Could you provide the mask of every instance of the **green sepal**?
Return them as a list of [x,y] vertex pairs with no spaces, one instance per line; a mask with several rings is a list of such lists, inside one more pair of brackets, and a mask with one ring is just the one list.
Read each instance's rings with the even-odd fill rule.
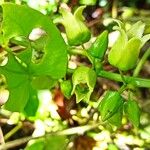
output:
[[84,19],[82,15],[83,10],[85,7],[86,6],[81,6],[75,11],[74,15],[70,12],[65,9],[62,8],[60,11],[62,15],[63,19],[63,21],[62,22],[65,28],[68,41],[69,45],[80,45],[88,41],[89,41],[89,40],[91,36],[91,34],[89,30],[86,26],[83,21]]
[[71,93],[71,94],[75,93],[76,95],[76,102],[78,103],[82,100],[83,100],[88,103],[90,99],[91,93],[93,92],[96,82],[96,75],[95,71],[89,68],[90,67],[80,66],[82,67],[78,67],[75,71],[72,76],[73,89]]
[[106,51],[108,47],[108,31],[105,31],[103,32],[99,35],[95,41],[88,50],[88,51],[93,57],[98,58],[102,60]]
[[118,68],[123,71],[127,71],[134,68],[137,62],[139,55],[140,51],[140,47],[142,43],[141,40],[135,37],[131,38],[128,42],[128,38],[124,30],[123,29],[119,29],[120,33],[120,35],[119,37],[111,49],[108,55],[108,60],[110,64]]
[[131,26],[131,27],[127,32],[127,36],[128,34],[129,39],[134,37],[139,38],[141,38],[143,35],[145,28],[145,24],[143,22],[139,21],[137,22]]
[[119,108],[118,110],[112,117],[108,119],[108,122],[118,127],[120,127],[122,123],[123,107],[123,103]]
[[124,103],[124,111],[128,118],[135,127],[139,127],[140,121],[140,109],[136,101],[132,100],[128,100],[128,101]]
[[104,97],[100,103],[98,107],[98,111],[99,111],[101,115],[102,121],[105,121],[113,116],[119,109],[123,104],[123,99],[120,94],[116,91],[107,91],[106,95]]
[[61,90],[64,95],[67,99],[70,99],[71,95],[72,89],[73,88],[71,80],[67,80],[62,82],[61,81],[60,86]]

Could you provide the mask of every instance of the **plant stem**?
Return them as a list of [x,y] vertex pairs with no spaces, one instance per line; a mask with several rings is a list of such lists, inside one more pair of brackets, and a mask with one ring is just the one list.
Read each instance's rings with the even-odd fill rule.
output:
[[[125,76],[124,77],[127,84],[131,84],[136,87],[141,87],[150,88],[150,79],[144,79],[135,77]],[[99,72],[98,75],[99,77],[103,77],[108,79],[120,82],[123,82],[123,80],[120,74],[108,72],[103,70]]]
[[117,16],[117,10],[118,0],[113,0],[112,9],[112,18],[116,18]]
[[137,66],[134,71],[133,75],[134,77],[138,76],[138,75],[144,64],[147,59],[150,55],[150,48],[146,50],[146,51],[140,60]]
[[75,49],[68,49],[68,53],[76,55],[80,55],[87,56],[87,55],[86,51],[82,49],[78,49],[74,48]]
[[121,94],[126,88],[128,86],[125,84],[123,85],[122,85],[120,89],[117,91]]
[[92,64],[93,64],[93,60],[92,56],[88,55],[87,51],[85,50],[87,49],[82,49],[70,48],[69,50],[68,48],[68,53],[75,55],[81,55],[87,57],[88,59],[91,63]]
[[119,72],[123,81],[123,82],[126,86],[126,83],[123,72],[120,70],[119,71]]
[[22,123],[20,121],[17,126],[16,126],[11,130],[4,136],[4,139],[7,140],[13,135],[22,127]]
[[1,127],[0,128],[0,144],[4,144],[5,142],[3,135],[3,133]]
[[85,132],[93,129],[99,127],[97,126],[102,125],[102,123],[98,123],[96,124],[88,125],[76,127],[71,128],[63,130],[64,131],[60,131],[51,133],[47,133],[46,135],[35,137],[30,136],[22,138],[12,141],[8,142],[4,144],[0,145],[0,150],[4,150],[18,146],[23,144],[33,139],[45,138],[46,137],[56,135],[70,135],[77,134],[81,134],[85,133]]

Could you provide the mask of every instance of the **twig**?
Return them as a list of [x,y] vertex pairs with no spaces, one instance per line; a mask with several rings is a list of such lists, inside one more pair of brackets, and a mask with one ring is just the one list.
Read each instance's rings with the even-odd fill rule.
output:
[[0,144],[4,144],[5,143],[2,130],[0,126]]
[[[128,76],[124,76],[125,80],[127,84],[131,84],[136,87],[141,87],[150,88],[150,79],[146,79],[134,77]],[[99,77],[103,77],[108,79],[120,82],[123,82],[123,80],[120,74],[109,72],[103,70],[99,72],[98,75]]]
[[0,150],[7,150],[7,149],[15,147],[23,144],[33,139],[46,138],[44,137],[55,135],[70,135],[77,134],[81,134],[85,133],[85,132],[93,129],[99,127],[97,126],[102,125],[102,123],[98,123],[96,124],[88,125],[77,127],[70,128],[68,129],[64,129],[66,130],[50,133],[48,133],[42,136],[34,137],[30,136],[14,140],[15,141],[11,141],[4,144],[0,145]]
[[22,125],[22,123],[20,121],[17,126],[16,126],[11,130],[4,136],[4,139],[7,140],[13,135],[20,129],[21,129]]

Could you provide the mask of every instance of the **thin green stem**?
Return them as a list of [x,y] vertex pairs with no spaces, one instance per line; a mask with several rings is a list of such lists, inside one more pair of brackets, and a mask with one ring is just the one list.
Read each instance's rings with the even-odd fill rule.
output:
[[85,50],[81,49],[78,49],[74,48],[72,49],[68,49],[68,53],[76,55],[80,55],[87,56],[87,54]]
[[0,144],[4,144],[5,142],[3,135],[3,133],[1,127],[0,128]]
[[125,84],[122,86],[121,87],[118,91],[120,94],[126,89],[127,85]]
[[[127,84],[130,84],[136,87],[141,87],[150,88],[150,79],[144,79],[135,77],[125,76],[124,77]],[[103,70],[99,72],[98,75],[100,77],[106,78],[112,80],[120,82],[123,82],[123,80],[120,74],[108,72]]]
[[87,57],[89,61],[93,64],[94,62],[92,61],[94,61],[92,57],[93,56],[91,56],[87,53],[86,49],[79,49],[73,48],[69,48],[68,51],[68,53],[75,55],[81,55]]
[[120,74],[124,84],[126,85],[126,81],[123,73],[120,69],[119,72]]
[[137,66],[134,71],[133,75],[134,77],[138,76],[138,75],[144,64],[147,59],[150,55],[150,48],[148,49],[147,50],[142,57],[139,62]]
[[4,139],[7,140],[13,135],[22,127],[22,123],[20,121],[20,124],[19,122],[17,126],[16,126],[11,130],[4,136]]

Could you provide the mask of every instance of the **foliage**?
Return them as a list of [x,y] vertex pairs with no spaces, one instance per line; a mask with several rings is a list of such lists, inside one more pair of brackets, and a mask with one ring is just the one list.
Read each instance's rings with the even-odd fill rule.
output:
[[[126,27],[126,23],[116,19],[110,19],[112,24],[116,24],[113,28],[119,35],[111,47],[110,45],[109,30],[102,31],[98,36],[94,38],[90,29],[86,26],[85,17],[82,15],[87,6],[80,6],[72,13],[66,5],[59,8],[59,16],[50,19],[49,17],[25,5],[19,5],[12,3],[2,3],[2,21],[0,37],[0,43],[2,48],[0,58],[1,62],[0,69],[1,79],[5,84],[0,89],[9,91],[9,95],[5,97],[0,95],[0,100],[8,97],[7,103],[4,100],[1,110],[13,113],[9,116],[17,124],[26,120],[34,122],[35,126],[33,137],[28,137],[23,141],[28,142],[25,150],[33,150],[37,148],[42,150],[50,147],[54,150],[63,149],[69,149],[69,144],[74,137],[73,134],[84,134],[84,138],[88,140],[87,135],[94,137],[94,134],[98,135],[97,131],[91,130],[97,128],[98,131],[105,132],[105,130],[117,131],[125,125],[133,124],[133,128],[140,128],[140,105],[137,93],[137,88],[150,88],[150,79],[142,77],[138,77],[143,66],[150,54],[150,48],[146,48],[145,52],[142,57],[140,55],[145,44],[150,38],[150,32],[145,32],[147,24],[141,21],[134,23],[130,28]],[[108,87],[103,89],[101,94],[98,96],[99,82],[101,78],[115,81],[117,88],[112,89]],[[72,55],[78,55],[86,61],[72,62]],[[79,4],[92,5],[96,5],[96,1],[85,1],[80,0]],[[65,30],[65,34],[58,30],[54,23],[63,25]],[[116,145],[110,140],[107,149],[118,149]],[[115,70],[115,73],[106,69],[106,64]],[[7,148],[7,143],[0,146],[0,149]],[[75,63],[75,67],[70,66],[71,63]],[[44,94],[40,95],[41,90]],[[46,97],[39,98],[41,95]],[[90,144],[94,143],[91,139]],[[74,115],[70,112],[77,113]],[[78,125],[76,128],[75,121]],[[42,131],[39,135],[38,131]],[[70,111],[75,108],[75,111]],[[72,126],[75,128],[68,128]]]

